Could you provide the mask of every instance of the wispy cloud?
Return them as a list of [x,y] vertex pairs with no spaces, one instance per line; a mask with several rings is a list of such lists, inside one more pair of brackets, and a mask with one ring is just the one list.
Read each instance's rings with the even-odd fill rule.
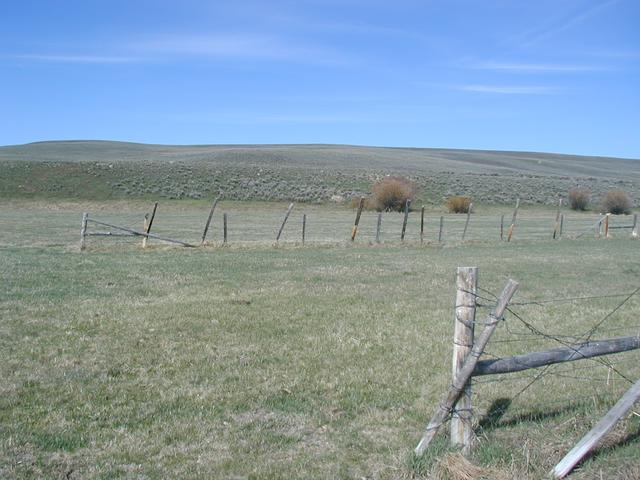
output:
[[517,73],[571,73],[610,70],[610,67],[591,65],[563,64],[528,63],[477,62],[464,64],[466,68],[484,70],[503,71]]
[[64,54],[18,54],[7,56],[7,57],[16,59],[59,63],[78,63],[101,64],[131,63],[141,61],[140,58],[128,56],[115,56]]
[[263,35],[243,33],[233,33],[231,34],[199,35],[167,35],[141,40],[130,45],[131,49],[146,55],[178,57],[202,57],[226,59],[244,59],[290,61],[319,64],[353,64],[356,60],[340,51],[321,46],[305,44],[294,39],[283,38],[275,35]]
[[453,87],[454,89],[462,91],[470,92],[494,94],[517,95],[549,95],[556,94],[560,91],[557,87],[541,86],[515,86],[493,85],[463,85]]
[[591,7],[579,12],[552,22],[546,26],[525,33],[522,38],[521,45],[524,47],[532,46],[542,41],[552,37],[562,32],[570,29],[576,25],[581,23],[596,15],[605,9],[621,1],[622,0],[606,0]]

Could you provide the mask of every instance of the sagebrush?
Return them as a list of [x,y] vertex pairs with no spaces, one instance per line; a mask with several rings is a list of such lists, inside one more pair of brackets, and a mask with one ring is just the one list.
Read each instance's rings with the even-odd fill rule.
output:
[[372,188],[372,199],[375,204],[375,208],[379,211],[402,211],[407,201],[413,201],[417,192],[417,187],[416,183],[405,177],[395,176],[388,176],[374,184]]
[[583,211],[587,210],[591,197],[591,191],[586,188],[574,188],[569,191],[568,197],[570,208],[577,211]]
[[448,198],[445,204],[446,208],[449,213],[468,213],[472,202],[471,198],[467,196],[454,196]]
[[604,211],[607,213],[616,214],[629,214],[632,207],[632,201],[628,194],[623,189],[615,189],[608,191],[604,198],[602,206]]

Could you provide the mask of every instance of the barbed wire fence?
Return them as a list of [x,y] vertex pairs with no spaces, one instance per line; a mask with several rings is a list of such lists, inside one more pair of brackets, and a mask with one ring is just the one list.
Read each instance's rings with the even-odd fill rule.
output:
[[[425,208],[409,211],[408,205],[403,215],[396,212],[376,212],[342,209],[330,211],[297,204],[283,205],[282,212],[275,208],[263,209],[215,201],[212,209],[164,209],[163,204],[159,205],[151,230],[146,233],[144,219],[152,217],[153,204],[145,211],[134,211],[122,209],[115,211],[102,210],[97,213],[87,213],[88,223],[82,230],[81,244],[86,244],[86,237],[91,236],[106,238],[119,244],[132,241],[131,237],[142,237],[149,232],[148,243],[155,243],[152,236],[173,239],[183,244],[219,246],[223,245],[282,244],[324,244],[349,242],[359,244],[416,244],[439,245],[485,241],[551,240],[574,239],[590,236],[600,238],[638,236],[637,216],[615,220],[598,215],[594,224],[594,216],[576,215],[552,215],[548,212],[514,215],[508,225],[504,223],[504,216],[476,214],[451,214],[441,215],[425,214]],[[98,225],[96,221],[110,225]]]

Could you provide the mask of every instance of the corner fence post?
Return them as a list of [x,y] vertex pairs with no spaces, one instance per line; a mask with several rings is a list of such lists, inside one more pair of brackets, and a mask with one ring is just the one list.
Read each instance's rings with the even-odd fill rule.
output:
[[86,245],[87,226],[89,213],[85,212],[82,216],[81,233],[80,245],[80,249],[81,251],[85,249]]
[[[458,267],[456,279],[456,293],[454,323],[453,354],[452,370],[453,380],[457,377],[468,355],[473,347],[478,277],[478,267]],[[474,434],[472,426],[472,414],[471,385],[469,381],[457,403],[453,406],[450,433],[452,447],[462,447],[462,452],[465,456],[470,452],[474,439]]]

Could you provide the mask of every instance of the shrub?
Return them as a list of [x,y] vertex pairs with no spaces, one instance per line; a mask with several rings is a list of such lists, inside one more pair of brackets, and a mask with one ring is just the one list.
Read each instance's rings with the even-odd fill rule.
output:
[[454,196],[448,198],[445,205],[449,213],[468,213],[471,203],[471,198],[467,196]]
[[607,192],[603,200],[603,208],[606,213],[617,214],[629,214],[632,206],[632,201],[625,191],[620,189],[615,189]]
[[375,206],[378,211],[403,211],[406,200],[413,200],[417,192],[417,187],[415,183],[404,177],[390,176],[381,180],[374,184],[372,189]]
[[568,195],[570,208],[573,210],[577,210],[582,211],[586,210],[590,201],[591,193],[590,189],[582,188],[574,188],[570,190]]

